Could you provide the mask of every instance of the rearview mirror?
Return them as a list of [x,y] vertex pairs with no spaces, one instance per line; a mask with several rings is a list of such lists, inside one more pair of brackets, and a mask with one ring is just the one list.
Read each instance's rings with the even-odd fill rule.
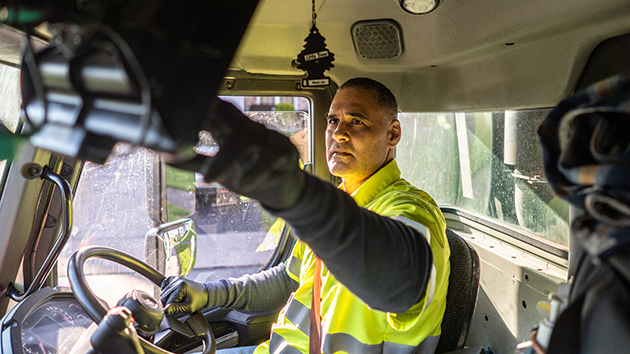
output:
[[197,235],[194,223],[191,219],[185,218],[161,225],[148,231],[145,237],[145,262],[152,266],[161,273],[167,276],[184,276],[190,273],[194,267],[196,256],[196,249]]

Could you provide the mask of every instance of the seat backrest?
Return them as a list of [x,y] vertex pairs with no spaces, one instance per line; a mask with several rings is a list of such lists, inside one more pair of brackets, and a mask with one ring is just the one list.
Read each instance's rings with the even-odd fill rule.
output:
[[476,251],[467,241],[450,229],[446,229],[446,233],[451,252],[450,257],[450,264],[451,270],[449,280],[445,314],[441,326],[442,333],[435,354],[444,353],[462,348],[467,336],[477,300],[480,272],[479,259]]

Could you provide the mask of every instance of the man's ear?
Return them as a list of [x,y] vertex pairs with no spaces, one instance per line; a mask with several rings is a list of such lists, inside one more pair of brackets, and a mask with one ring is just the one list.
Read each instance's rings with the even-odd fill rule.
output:
[[388,127],[388,144],[390,148],[393,148],[400,142],[401,138],[401,126],[400,121],[397,119],[390,123]]

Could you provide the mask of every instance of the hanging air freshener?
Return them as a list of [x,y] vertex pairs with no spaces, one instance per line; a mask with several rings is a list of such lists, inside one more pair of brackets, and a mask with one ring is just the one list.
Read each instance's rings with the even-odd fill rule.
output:
[[334,61],[334,54],[327,49],[325,39],[320,33],[316,25],[315,0],[313,0],[312,15],[312,26],[308,35],[305,41],[304,49],[297,56],[298,68],[307,72],[307,77],[302,80],[302,87],[318,87],[330,85],[330,79],[324,75],[324,72],[335,66],[331,63]]

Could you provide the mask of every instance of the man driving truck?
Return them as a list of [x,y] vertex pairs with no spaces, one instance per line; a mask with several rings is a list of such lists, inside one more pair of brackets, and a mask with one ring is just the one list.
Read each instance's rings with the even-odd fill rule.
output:
[[[238,146],[243,152],[219,171],[216,180],[235,191],[258,200],[271,213],[284,219],[300,239],[287,262],[260,273],[203,284],[179,277],[169,277],[163,282],[161,299],[168,313],[191,312],[206,307],[228,307],[243,311],[257,311],[283,308],[273,327],[270,340],[256,347],[238,348],[240,353],[433,353],[438,343],[440,327],[446,304],[446,294],[450,269],[444,217],[433,199],[401,178],[393,152],[401,137],[401,125],[397,118],[397,104],[392,92],[380,83],[368,78],[355,78],[344,83],[336,93],[327,115],[326,154],[329,171],[343,180],[338,189],[300,170],[296,151],[287,138],[250,121],[228,103],[218,102],[214,114],[218,117],[210,130],[221,147]],[[242,135],[256,139],[239,138],[236,129]]]

